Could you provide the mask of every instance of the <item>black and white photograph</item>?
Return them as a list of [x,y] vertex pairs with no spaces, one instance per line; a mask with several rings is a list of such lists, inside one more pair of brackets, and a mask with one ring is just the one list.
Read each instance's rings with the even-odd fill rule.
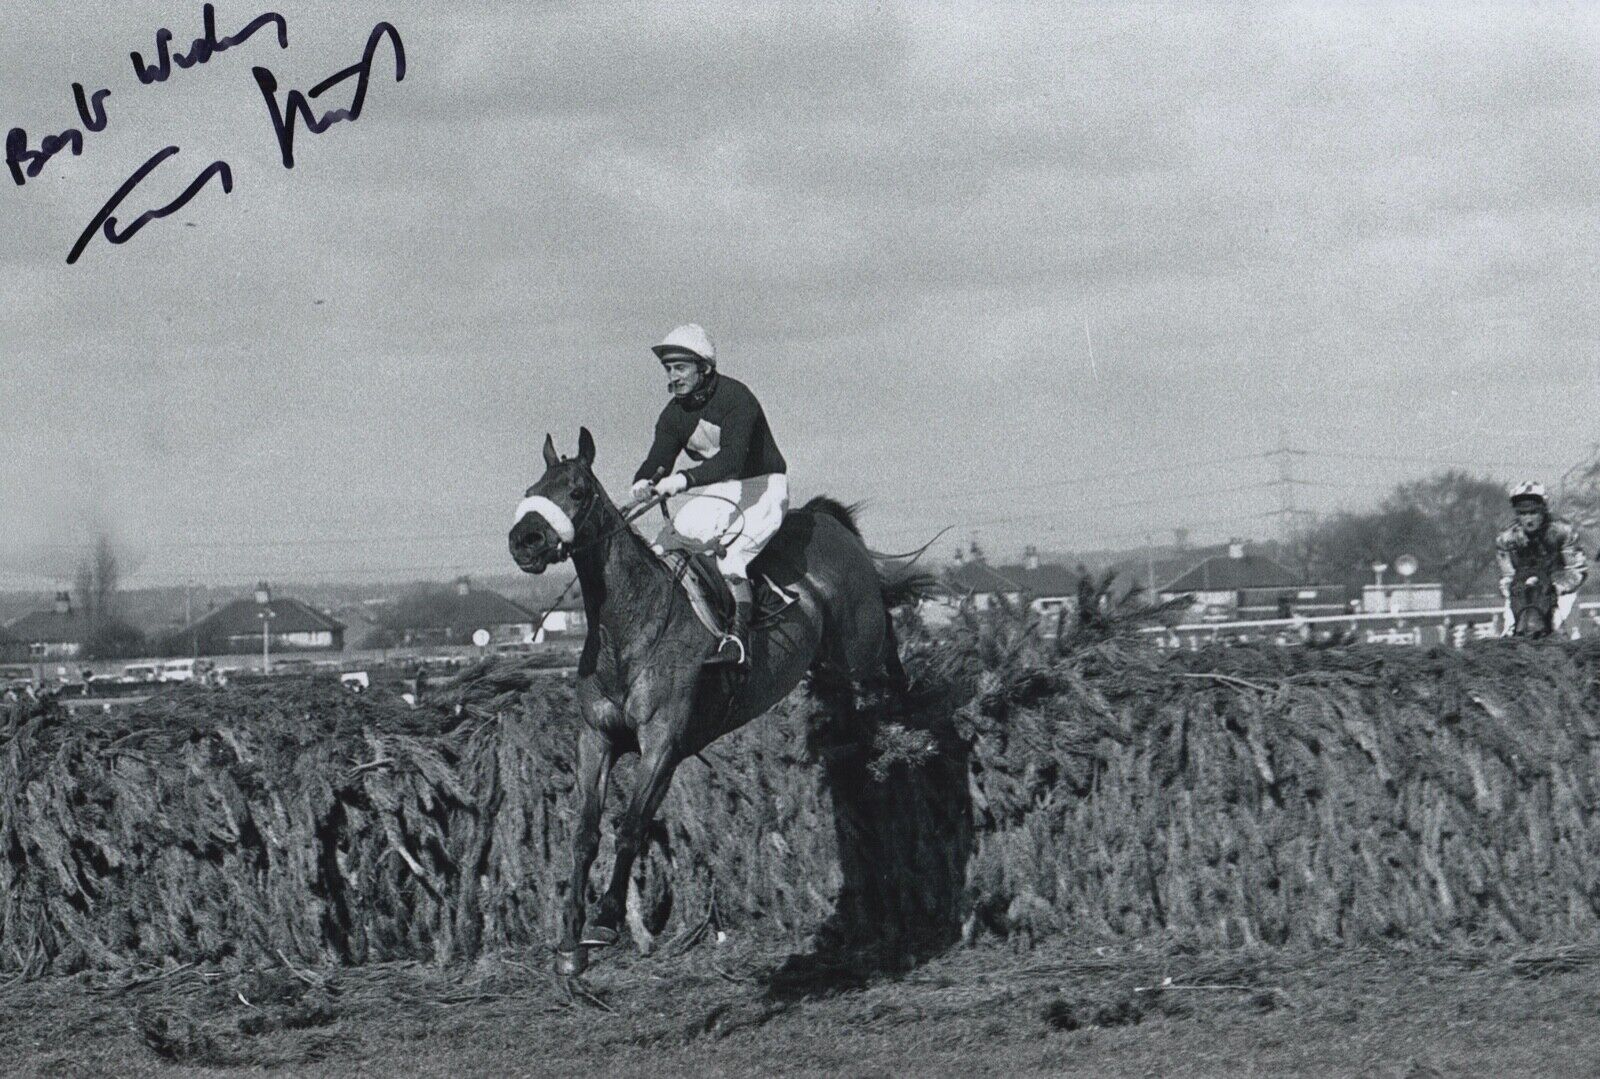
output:
[[0,274],[0,1075],[35,1076],[1473,1076],[1591,1074],[1600,1058],[1600,589],[1587,585],[1600,535],[1600,6],[1584,3],[723,2],[11,0],[0,13]]

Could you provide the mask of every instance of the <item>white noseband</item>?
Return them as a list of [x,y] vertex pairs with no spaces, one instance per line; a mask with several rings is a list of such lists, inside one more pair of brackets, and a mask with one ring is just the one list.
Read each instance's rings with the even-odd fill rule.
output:
[[575,539],[575,529],[571,518],[558,506],[546,497],[534,495],[524,498],[516,508],[513,524],[519,523],[528,513],[535,513],[542,517],[552,528],[561,542],[570,545]]

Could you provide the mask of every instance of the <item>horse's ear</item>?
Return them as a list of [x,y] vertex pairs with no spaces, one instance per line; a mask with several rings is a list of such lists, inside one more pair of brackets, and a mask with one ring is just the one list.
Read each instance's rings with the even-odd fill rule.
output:
[[588,465],[592,466],[595,459],[595,445],[591,434],[585,426],[580,429],[578,447],[579,455]]
[[547,468],[552,467],[559,463],[560,458],[556,450],[551,436],[548,433],[543,448],[543,455]]

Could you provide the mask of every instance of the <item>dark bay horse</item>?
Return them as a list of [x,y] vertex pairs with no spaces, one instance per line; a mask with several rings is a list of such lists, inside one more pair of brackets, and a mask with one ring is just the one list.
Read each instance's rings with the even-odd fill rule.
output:
[[[575,975],[587,967],[587,946],[617,942],[631,869],[677,765],[723,735],[769,710],[811,669],[834,684],[884,675],[902,702],[908,691],[890,616],[891,607],[917,593],[918,582],[885,583],[847,507],[821,497],[792,512],[760,558],[786,564],[799,598],[770,623],[752,630],[749,669],[737,677],[701,667],[717,640],[698,619],[670,569],[632,529],[591,471],[596,449],[589,431],[581,430],[578,457],[560,458],[548,434],[544,446],[545,474],[527,490],[508,538],[511,555],[522,571],[535,574],[569,556],[575,564],[589,626],[578,668],[577,695],[583,721],[578,732],[576,784],[581,803],[556,961],[557,972]],[[598,850],[602,804],[612,764],[629,750],[640,753],[636,784],[619,827],[610,884],[586,928],[585,905],[589,872]]]
[[1540,638],[1551,635],[1559,596],[1550,571],[1542,567],[1532,572],[1522,570],[1518,572],[1512,583],[1508,600],[1513,615],[1514,637]]

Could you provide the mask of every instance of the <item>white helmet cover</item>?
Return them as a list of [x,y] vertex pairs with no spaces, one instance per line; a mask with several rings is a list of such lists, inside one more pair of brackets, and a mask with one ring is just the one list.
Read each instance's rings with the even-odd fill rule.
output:
[[707,332],[700,325],[691,323],[677,326],[658,344],[652,346],[652,350],[662,363],[685,359],[702,361],[712,368],[716,368],[716,351],[714,343]]
[[1509,498],[1513,504],[1523,500],[1537,500],[1542,503],[1547,501],[1546,489],[1542,483],[1538,481],[1528,480],[1512,485],[1509,491]]

